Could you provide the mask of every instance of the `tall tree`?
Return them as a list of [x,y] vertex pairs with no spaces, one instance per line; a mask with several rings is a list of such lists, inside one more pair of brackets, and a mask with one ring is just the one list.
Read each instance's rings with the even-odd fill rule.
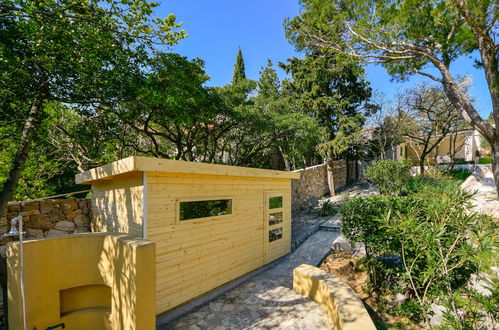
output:
[[[79,0],[67,1],[51,0],[35,1],[7,0],[0,3],[0,104],[2,124],[15,122],[21,127],[15,155],[12,160],[7,177],[0,192],[0,214],[4,214],[7,202],[11,199],[31,148],[33,139],[46,115],[45,107],[51,101],[83,105],[90,109],[97,104],[110,103],[127,96],[127,85],[141,68],[154,43],[173,44],[185,36],[185,32],[176,30],[179,26],[172,14],[164,19],[151,19],[153,9],[157,4],[142,0],[115,0],[95,1]],[[23,122],[18,121],[18,117],[24,117]]]
[[[413,74],[418,74],[441,83],[448,98],[459,111],[465,120],[473,125],[491,143],[493,155],[493,170],[497,189],[499,190],[499,101],[499,81],[498,60],[499,48],[496,42],[498,30],[497,21],[499,12],[496,0],[424,0],[420,1],[404,0],[387,1],[383,0],[354,0],[346,2],[342,0],[301,0],[303,8],[301,15],[287,21],[287,35],[294,44],[301,48],[340,52],[344,53],[367,63],[382,63],[390,74],[399,79],[404,79]],[[478,67],[483,69],[492,102],[492,111],[495,125],[491,125],[483,119],[465,93],[460,90],[458,81],[451,71],[451,65],[461,56],[475,55],[477,52],[479,56],[475,61]]]
[[237,84],[246,79],[245,68],[245,66],[242,51],[240,47],[239,49],[236,58],[236,63],[235,61],[233,76],[232,80],[232,84]]
[[[293,78],[285,82],[284,87],[299,103],[302,111],[317,119],[327,131],[328,141],[322,144],[320,149],[322,154],[327,158],[328,162],[346,152],[350,151],[353,142],[357,140],[360,128],[365,121],[365,116],[375,109],[368,101],[371,95],[371,89],[368,82],[363,79],[363,69],[353,61],[329,53],[312,52],[303,59],[293,58],[289,60],[287,64],[280,64]],[[334,195],[334,185],[332,175],[332,171],[330,167],[330,193]]]

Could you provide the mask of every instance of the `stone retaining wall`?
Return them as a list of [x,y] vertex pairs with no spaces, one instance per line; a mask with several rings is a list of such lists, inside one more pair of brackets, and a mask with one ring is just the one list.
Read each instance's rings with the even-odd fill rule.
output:
[[91,199],[77,198],[75,199],[60,199],[36,201],[16,202],[10,202],[8,205],[7,214],[0,218],[0,234],[4,234],[10,230],[10,220],[19,215],[23,216],[24,231],[26,232],[26,239],[49,237],[57,237],[75,233],[90,232],[91,206]]
[[[294,171],[301,173],[301,178],[298,180],[292,180],[292,206],[293,210],[303,209],[308,207],[312,207],[317,204],[317,200],[326,195],[329,194],[329,189],[327,177],[327,164],[322,164]],[[339,189],[343,187],[347,184],[347,174],[346,161],[341,160],[333,162],[333,173],[335,189]]]

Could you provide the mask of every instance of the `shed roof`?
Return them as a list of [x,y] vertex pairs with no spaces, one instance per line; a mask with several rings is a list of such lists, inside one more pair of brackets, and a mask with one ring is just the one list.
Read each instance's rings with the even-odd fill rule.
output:
[[199,162],[191,162],[174,160],[155,158],[132,156],[77,174],[76,177],[76,183],[81,184],[89,184],[96,181],[110,179],[115,176],[133,172],[155,172],[174,173],[195,174],[218,175],[237,176],[267,178],[284,179],[300,179],[300,173],[283,171],[233,166],[203,163]]

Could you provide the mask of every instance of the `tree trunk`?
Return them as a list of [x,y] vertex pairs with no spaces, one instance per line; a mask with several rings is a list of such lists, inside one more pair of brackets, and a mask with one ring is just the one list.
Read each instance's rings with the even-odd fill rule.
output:
[[330,195],[331,197],[335,196],[334,176],[333,173],[333,161],[328,158],[326,161],[327,167],[326,165],[327,171],[327,177]]
[[3,185],[2,189],[0,192],[0,215],[5,214],[6,212],[7,204],[11,199],[17,187],[19,179],[30,151],[34,135],[39,127],[41,122],[43,111],[43,102],[47,95],[46,90],[45,81],[41,85],[40,90],[30,109],[29,115],[25,123],[18,149],[13,161],[6,180]]
[[424,157],[420,157],[419,161],[420,171],[420,175],[424,175],[425,169],[425,159]]

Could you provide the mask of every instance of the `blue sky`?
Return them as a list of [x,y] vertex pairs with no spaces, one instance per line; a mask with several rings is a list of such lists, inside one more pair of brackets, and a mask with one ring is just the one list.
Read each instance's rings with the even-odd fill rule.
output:
[[[276,64],[280,61],[284,62],[288,58],[295,56],[300,56],[288,42],[284,35],[283,21],[287,17],[295,17],[299,12],[299,6],[297,0],[163,0],[160,7],[156,9],[156,15],[163,17],[170,13],[176,14],[178,20],[184,23],[183,27],[190,36],[182,41],[171,50],[192,58],[198,57],[204,60],[206,64],[206,72],[212,78],[208,85],[215,86],[221,86],[231,82],[233,67],[238,47],[242,48],[248,78],[257,79],[262,66],[265,66],[269,58]],[[461,58],[451,68],[454,74],[463,75],[472,75],[473,85],[470,92],[476,101],[476,107],[482,116],[487,116],[491,110],[491,102],[483,72],[474,68],[472,61],[466,58]],[[415,76],[406,82],[393,82],[382,66],[369,65],[367,69],[367,78],[374,89],[383,93],[387,98],[391,98],[406,88],[415,86],[419,81],[428,82],[426,78]],[[284,71],[278,69],[281,78],[285,77]]]

